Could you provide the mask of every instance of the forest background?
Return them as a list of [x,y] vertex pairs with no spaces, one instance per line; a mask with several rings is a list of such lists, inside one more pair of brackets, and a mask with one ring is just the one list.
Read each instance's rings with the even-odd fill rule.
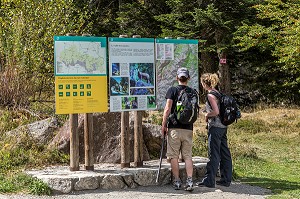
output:
[[[32,185],[31,192],[48,193],[48,189],[39,182],[33,183],[21,174],[14,177],[15,169],[21,166],[49,164],[58,162],[67,163],[69,158],[55,151],[46,154],[43,146],[36,146],[26,139],[16,148],[10,148],[11,141],[4,140],[4,133],[23,124],[54,116],[54,61],[53,36],[74,33],[78,35],[89,34],[94,36],[115,37],[126,33],[130,37],[137,34],[145,38],[182,37],[199,40],[199,74],[206,72],[219,72],[222,82],[220,90],[235,96],[243,110],[256,110],[259,104],[275,107],[282,106],[282,110],[270,110],[254,113],[250,116],[245,114],[241,121],[232,127],[232,140],[233,154],[235,158],[236,177],[246,177],[248,181],[258,184],[265,180],[261,185],[289,198],[300,198],[299,181],[299,131],[300,125],[298,108],[300,95],[300,1],[296,0],[157,0],[44,0],[37,1],[26,0],[0,0],[0,141],[1,145],[0,156],[0,192],[12,192],[19,191],[21,182]],[[196,138],[205,140],[205,130]],[[226,64],[219,64],[220,58],[226,58]],[[287,174],[281,168],[291,168]],[[284,108],[296,105],[296,109],[286,109]],[[272,167],[277,171],[273,174],[269,172]],[[203,151],[197,151],[196,147],[194,152],[204,155]],[[65,115],[60,115],[62,121],[68,117]],[[202,103],[205,95],[202,90],[201,95]],[[289,149],[289,158],[284,152]],[[292,142],[294,148],[289,148]]]
[[[220,90],[238,96],[240,106],[248,106],[262,100],[269,103],[290,103],[299,104],[300,90],[300,69],[299,65],[300,55],[300,2],[296,0],[221,0],[184,0],[139,0],[118,0],[113,1],[99,0],[65,0],[41,1],[1,0],[0,27],[0,80],[1,92],[0,105],[6,107],[27,107],[33,102],[54,100],[54,69],[53,36],[74,33],[79,35],[88,34],[96,36],[117,37],[122,34],[126,34],[130,37],[137,34],[147,38],[182,37],[199,40],[199,73],[208,72],[219,72],[223,83]],[[219,58],[227,58],[227,64],[219,64]]]

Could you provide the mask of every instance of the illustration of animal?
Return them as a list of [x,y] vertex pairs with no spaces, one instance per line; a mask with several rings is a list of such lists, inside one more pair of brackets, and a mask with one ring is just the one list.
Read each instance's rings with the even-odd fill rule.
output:
[[150,83],[150,75],[147,73],[140,72],[138,69],[138,75],[139,79],[143,79],[147,81],[147,83]]

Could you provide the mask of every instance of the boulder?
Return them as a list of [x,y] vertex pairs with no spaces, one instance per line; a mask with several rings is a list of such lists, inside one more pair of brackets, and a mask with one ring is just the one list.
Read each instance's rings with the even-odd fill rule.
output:
[[7,132],[6,133],[7,136],[13,136],[19,139],[21,139],[25,137],[23,136],[28,136],[33,139],[36,143],[43,145],[48,143],[54,136],[54,132],[58,129],[58,126],[57,119],[53,117],[54,118],[49,118],[26,125],[21,126],[11,131]]
[[[120,146],[121,118],[121,113],[114,113],[111,112],[107,113],[93,113],[94,143],[94,153],[95,163],[121,163]],[[150,125],[143,125],[143,135],[144,139],[143,148],[143,160],[149,160],[150,158],[148,151],[151,150],[155,150],[152,154],[159,154],[160,148],[161,140],[159,136],[160,129],[158,126],[154,127]],[[54,147],[68,154],[70,150],[70,131],[69,120],[64,125],[64,126],[60,128],[57,134],[53,139],[49,145],[50,149]],[[84,118],[81,113],[78,118],[78,122],[79,144],[79,148],[80,162],[84,162]],[[134,146],[134,138],[133,118],[131,113],[130,120],[130,140],[131,162],[135,161],[134,160],[133,156]]]

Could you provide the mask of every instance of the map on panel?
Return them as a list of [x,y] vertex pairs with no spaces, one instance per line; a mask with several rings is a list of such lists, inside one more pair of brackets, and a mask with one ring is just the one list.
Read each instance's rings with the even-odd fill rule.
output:
[[55,41],[56,65],[56,75],[68,75],[73,74],[77,75],[84,74],[106,74],[106,68],[104,56],[106,52],[105,53],[105,48],[101,48],[101,42],[73,41]]
[[156,39],[156,56],[157,78],[157,106],[159,110],[164,109],[166,102],[165,96],[169,88],[173,86],[177,86],[178,82],[176,76],[178,68],[183,67],[187,68],[189,70],[190,74],[189,86],[199,91],[198,74],[198,40],[178,40],[174,39],[172,40]]

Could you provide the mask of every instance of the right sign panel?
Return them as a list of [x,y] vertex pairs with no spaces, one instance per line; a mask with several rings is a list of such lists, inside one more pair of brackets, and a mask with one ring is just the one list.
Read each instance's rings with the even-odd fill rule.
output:
[[178,85],[176,78],[178,68],[183,67],[187,68],[190,73],[190,80],[188,84],[191,87],[199,91],[199,86],[198,63],[198,40],[190,40],[168,39],[156,39],[156,52],[157,84],[157,92],[156,90],[157,98],[157,109],[160,110],[164,109],[166,102],[165,96],[167,91],[169,87]]

